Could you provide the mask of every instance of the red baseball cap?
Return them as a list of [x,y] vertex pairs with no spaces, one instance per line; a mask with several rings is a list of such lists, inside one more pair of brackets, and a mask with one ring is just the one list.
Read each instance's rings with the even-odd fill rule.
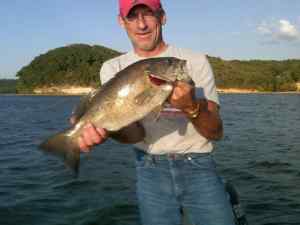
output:
[[142,4],[147,6],[153,11],[155,11],[161,8],[161,4],[160,0],[119,0],[119,7],[120,15],[124,17],[126,17],[130,11],[134,6]]

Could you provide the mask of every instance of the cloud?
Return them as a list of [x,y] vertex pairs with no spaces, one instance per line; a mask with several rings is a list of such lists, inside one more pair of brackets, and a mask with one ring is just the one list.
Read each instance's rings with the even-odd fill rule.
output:
[[284,20],[280,20],[279,22],[280,26],[279,27],[279,31],[278,35],[281,39],[292,40],[300,39],[300,34],[296,27],[289,22],[290,21]]
[[268,22],[264,21],[260,23],[257,27],[257,29],[258,33],[264,36],[264,40],[262,41],[265,41],[273,43],[285,41],[289,42],[294,41],[300,41],[300,33],[299,28],[294,25],[289,21],[284,19],[282,19],[278,21]]
[[257,30],[260,34],[267,35],[271,35],[272,33],[272,27],[268,24],[266,22],[262,22],[257,28]]

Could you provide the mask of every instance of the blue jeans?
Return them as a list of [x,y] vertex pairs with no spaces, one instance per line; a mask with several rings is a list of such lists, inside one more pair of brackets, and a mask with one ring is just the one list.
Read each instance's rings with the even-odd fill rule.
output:
[[228,194],[225,191],[223,181],[217,176],[215,163],[211,155],[206,153],[200,154],[179,155],[171,156],[156,156],[147,154],[136,149],[137,192],[142,225],[181,225],[183,220],[181,210],[183,209],[185,215],[193,225],[234,225],[234,219],[231,206],[229,202]]

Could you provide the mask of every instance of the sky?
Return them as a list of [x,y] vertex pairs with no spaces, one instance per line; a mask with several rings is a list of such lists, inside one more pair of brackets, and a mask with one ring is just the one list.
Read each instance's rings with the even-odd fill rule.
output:
[[[257,59],[270,59],[279,60],[292,58],[300,59],[300,0],[165,0],[161,0],[167,16],[167,23],[164,27],[164,39],[168,44],[191,49],[198,52],[225,59],[238,59],[242,60]],[[34,58],[52,49],[76,43],[105,46],[123,52],[131,50],[131,45],[126,34],[117,24],[118,0],[44,0],[0,0],[0,79],[7,78],[15,78],[16,73],[24,66],[28,65]]]

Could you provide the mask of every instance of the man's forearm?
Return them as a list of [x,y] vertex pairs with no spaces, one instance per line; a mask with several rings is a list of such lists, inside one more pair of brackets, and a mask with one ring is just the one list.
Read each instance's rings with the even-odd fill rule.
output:
[[188,114],[187,114],[190,120],[193,124],[195,128],[199,133],[205,137],[210,140],[218,140],[222,138],[223,134],[223,128],[222,121],[219,114],[218,110],[218,106],[217,104],[207,100],[203,99],[198,99],[197,101],[196,99],[199,108],[199,112],[197,112],[197,117],[193,118]]

